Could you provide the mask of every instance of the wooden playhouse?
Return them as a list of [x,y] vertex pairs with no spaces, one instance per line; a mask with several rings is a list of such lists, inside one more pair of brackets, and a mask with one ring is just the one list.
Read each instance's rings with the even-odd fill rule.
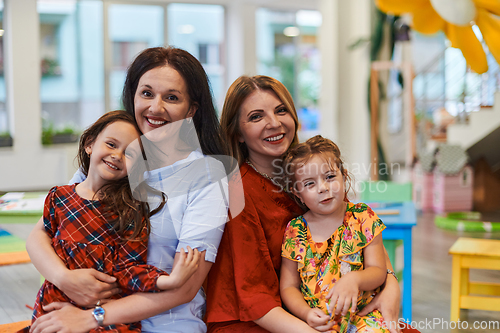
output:
[[433,152],[425,152],[420,154],[413,164],[412,181],[413,184],[412,189],[412,196],[415,203],[416,209],[425,212],[433,211],[433,169],[435,165],[434,154]]
[[464,149],[457,145],[446,145],[444,144],[439,147],[435,157],[436,161],[436,165],[434,169],[433,192],[433,206],[436,213],[459,211],[468,211],[472,210],[473,202],[473,170],[471,166],[467,164],[468,157]]
[[473,204],[473,169],[468,163],[468,157],[464,149],[457,145],[441,144],[433,153],[420,153],[418,161],[414,164],[413,173],[413,196],[417,208],[422,211],[433,211],[437,213],[460,211],[468,211],[472,210]]

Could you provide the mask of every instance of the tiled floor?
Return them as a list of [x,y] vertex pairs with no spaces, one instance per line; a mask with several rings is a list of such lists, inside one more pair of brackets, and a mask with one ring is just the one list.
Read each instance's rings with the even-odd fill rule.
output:
[[[0,324],[30,319],[32,311],[25,305],[33,306],[35,297],[40,285],[40,275],[31,263],[18,265],[4,266],[0,267]],[[26,239],[34,224],[0,224],[1,228],[8,231],[13,234],[24,239]]]
[[[462,311],[463,320],[467,321],[469,329],[451,330],[442,324],[432,325],[432,323],[449,321],[450,313],[451,265],[451,258],[448,254],[448,250],[456,239],[460,236],[476,237],[480,238],[484,237],[500,239],[500,234],[466,234],[443,230],[436,228],[433,221],[434,217],[431,213],[419,216],[418,225],[414,228],[413,245],[413,319],[422,333],[435,332],[500,332],[500,328],[494,329],[471,329],[475,321],[483,322],[483,326],[490,321],[496,321],[500,326],[500,312],[480,311]],[[31,264],[4,267],[0,267],[0,324],[9,322],[30,319],[31,311],[24,305],[32,305],[40,283],[40,276]],[[478,279],[491,282],[500,281],[500,271],[471,271],[471,279]],[[12,233],[25,238],[31,229],[33,225],[11,224],[1,226]]]

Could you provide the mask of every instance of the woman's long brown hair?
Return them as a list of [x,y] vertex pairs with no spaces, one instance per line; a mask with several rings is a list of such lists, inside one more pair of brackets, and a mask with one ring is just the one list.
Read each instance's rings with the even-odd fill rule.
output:
[[[128,177],[110,182],[102,186],[95,194],[97,199],[102,203],[104,210],[104,217],[113,227],[121,238],[123,242],[130,241],[141,241],[146,240],[139,236],[145,227],[147,230],[147,235],[149,235],[151,228],[150,221],[150,217],[160,211],[166,203],[166,197],[164,193],[151,187],[144,182],[142,182],[134,189],[134,193],[132,193]],[[85,175],[88,176],[90,161],[90,156],[86,153],[85,148],[93,144],[101,132],[109,125],[117,121],[122,121],[133,125],[139,134],[140,132],[133,116],[125,111],[111,111],[100,117],[97,121],[84,131],[80,139],[79,149],[77,157],[80,167]],[[143,193],[148,193],[158,196],[161,200],[160,205],[151,211],[148,202],[135,199],[148,197]]]

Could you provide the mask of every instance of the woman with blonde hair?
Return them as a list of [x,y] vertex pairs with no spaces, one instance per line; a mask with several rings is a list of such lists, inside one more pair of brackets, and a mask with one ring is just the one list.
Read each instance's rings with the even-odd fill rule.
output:
[[[304,212],[285,191],[278,180],[282,175],[281,156],[297,143],[298,119],[291,95],[283,84],[277,80],[266,76],[242,76],[233,83],[227,93],[221,117],[221,128],[233,156],[238,159],[244,192],[245,206],[242,212],[226,224],[216,261],[209,274],[207,293],[207,319],[208,331],[212,333],[231,332],[318,332],[306,323],[286,311],[282,306],[280,295],[280,283],[281,249],[286,223]],[[400,302],[400,294],[398,282],[392,275],[388,275],[383,289],[363,311],[379,310],[387,321],[397,322]],[[316,328],[321,331],[329,331],[333,325],[333,321]],[[397,327],[392,327],[391,333],[397,332]],[[386,264],[391,267],[387,255]]]

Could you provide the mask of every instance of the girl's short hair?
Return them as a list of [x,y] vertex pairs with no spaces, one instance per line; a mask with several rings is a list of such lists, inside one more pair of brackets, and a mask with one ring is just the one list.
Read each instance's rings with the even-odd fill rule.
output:
[[[295,189],[296,179],[295,174],[297,170],[306,164],[314,156],[318,155],[324,158],[330,167],[333,168],[332,162],[335,164],[343,176],[346,190],[344,200],[347,200],[347,193],[352,189],[352,178],[349,172],[344,166],[344,162],[340,150],[336,144],[332,141],[319,135],[317,135],[295,146],[288,150],[284,157],[282,166],[284,171],[283,179],[283,183],[284,188],[293,193],[292,189]],[[294,196],[298,203],[297,198]]]
[[238,141],[241,135],[239,127],[240,108],[243,103],[250,94],[258,90],[273,91],[285,106],[290,113],[295,123],[295,128],[294,137],[291,146],[298,144],[297,128],[298,130],[298,119],[296,110],[291,95],[284,85],[279,81],[271,77],[259,75],[260,76],[242,76],[235,80],[229,88],[225,100],[221,116],[221,127],[226,143],[229,147],[229,151],[232,156],[237,159],[240,166],[248,157],[248,150],[246,144]]
[[202,151],[206,155],[221,155],[225,153],[225,149],[222,143],[220,131],[220,125],[214,103],[208,77],[201,63],[192,55],[188,52],[182,49],[169,46],[170,47],[158,47],[148,48],[142,51],[134,60],[128,69],[122,95],[122,102],[126,111],[135,117],[135,111],[134,100],[140,78],[147,72],[152,69],[160,67],[169,66],[176,70],[185,81],[190,102],[190,105],[195,104],[197,107],[197,111],[193,117],[193,121],[196,133],[184,133],[187,131],[180,131],[184,134],[183,140],[190,145],[189,138],[198,138]]
[[[146,240],[138,238],[145,226],[147,230],[147,236],[150,232],[150,217],[158,212],[165,205],[165,194],[150,187],[144,182],[138,185],[135,191],[147,191],[162,198],[160,206],[150,212],[150,208],[148,203],[135,199],[141,196],[134,196],[131,191],[130,185],[127,175],[124,178],[109,182],[100,188],[96,193],[97,198],[102,204],[104,208],[104,215],[107,220],[114,228],[124,241],[133,240]],[[119,110],[106,113],[84,131],[80,139],[77,158],[79,163],[80,168],[87,177],[90,165],[90,156],[86,153],[85,148],[93,144],[99,135],[106,127],[115,122],[122,121],[133,125],[140,135],[140,131],[132,114],[122,110]],[[139,143],[142,148],[142,146],[139,138]]]

